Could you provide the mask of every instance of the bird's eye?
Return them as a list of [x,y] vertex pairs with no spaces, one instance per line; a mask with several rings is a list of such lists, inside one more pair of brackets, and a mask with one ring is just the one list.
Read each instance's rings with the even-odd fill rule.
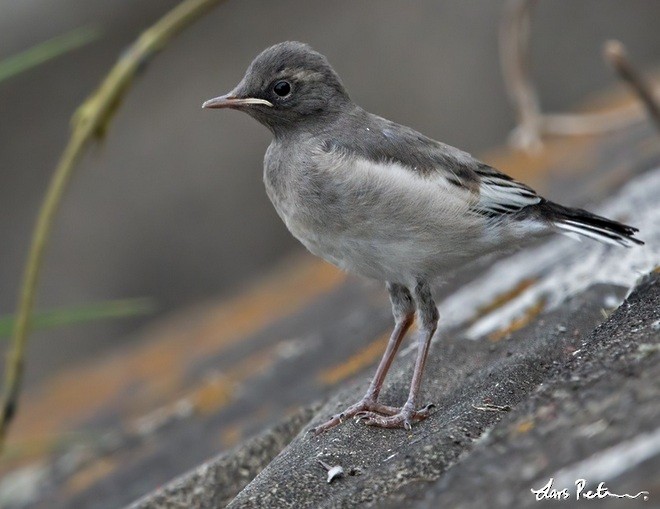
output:
[[291,85],[286,81],[279,81],[273,86],[273,90],[278,96],[283,97],[288,96],[291,91]]

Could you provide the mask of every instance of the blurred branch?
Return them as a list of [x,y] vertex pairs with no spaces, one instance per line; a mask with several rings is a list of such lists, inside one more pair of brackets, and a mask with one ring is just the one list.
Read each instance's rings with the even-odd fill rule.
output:
[[222,0],[184,0],[139,37],[135,43],[123,54],[96,91],[77,109],[72,120],[72,134],[53,175],[37,218],[21,287],[17,316],[11,347],[6,363],[5,376],[0,413],[0,452],[4,444],[8,427],[15,414],[23,377],[25,349],[30,328],[36,290],[45,249],[60,202],[70,180],[76,163],[89,143],[101,138],[138,70],[171,39],[193,22],[205,14]]
[[645,107],[653,123],[660,131],[660,101],[654,95],[651,87],[637,71],[630,62],[625,47],[620,41],[614,40],[606,41],[604,48],[604,55],[606,59],[624,81],[626,81],[641,100]]
[[39,44],[29,49],[0,61],[0,83],[14,76],[68,52],[83,46],[99,38],[101,33],[98,28],[91,26],[87,26],[78,28],[69,32]]
[[[153,300],[148,298],[127,299],[115,300],[87,305],[73,308],[62,308],[32,314],[31,330],[49,329],[80,324],[105,319],[124,318],[148,314],[156,308]],[[0,338],[10,336],[15,326],[15,318],[12,314],[8,316],[0,316]]]
[[537,0],[507,0],[499,34],[500,58],[505,85],[517,115],[517,125],[511,134],[511,144],[515,147],[531,152],[541,149],[543,135],[578,135],[603,133],[623,128],[641,120],[644,113],[637,103],[617,108],[612,111],[581,114],[550,114],[542,112],[535,86],[531,77],[529,46],[531,11]]
[[529,45],[531,17],[531,11],[536,0],[509,0],[505,5],[505,10],[500,27],[499,38],[500,59],[505,86],[517,114],[517,126],[512,135],[515,145],[531,150],[541,148],[540,127],[541,111],[538,96],[531,79]]

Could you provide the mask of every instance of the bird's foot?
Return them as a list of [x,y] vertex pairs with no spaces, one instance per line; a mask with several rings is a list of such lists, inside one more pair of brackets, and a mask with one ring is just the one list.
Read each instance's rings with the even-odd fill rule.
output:
[[402,427],[410,430],[411,422],[422,420],[429,416],[435,405],[431,404],[428,405],[418,411],[410,410],[406,410],[406,407],[400,408],[380,404],[369,398],[363,398],[362,400],[344,410],[344,411],[331,417],[328,421],[308,431],[312,433],[316,436],[353,417],[358,421],[370,425],[391,428]]
[[403,428],[409,432],[412,428],[412,423],[426,419],[430,414],[435,405],[429,404],[419,410],[415,410],[411,407],[405,406],[401,408],[385,407],[388,411],[364,411],[358,412],[355,416],[356,422],[362,423],[371,426],[386,428]]
[[329,420],[317,427],[311,429],[308,431],[312,433],[316,436],[334,427],[361,412],[368,411],[382,411],[386,406],[378,404],[372,398],[364,397],[363,399],[347,408],[343,411],[332,416]]

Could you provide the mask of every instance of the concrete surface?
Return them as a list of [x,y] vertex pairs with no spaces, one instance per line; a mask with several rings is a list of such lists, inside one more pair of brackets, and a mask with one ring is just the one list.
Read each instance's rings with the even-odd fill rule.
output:
[[[608,321],[593,329],[602,319],[602,297],[613,289],[596,287],[504,341],[494,344],[486,342],[461,348],[450,340],[436,346],[430,369],[431,387],[425,391],[425,400],[438,402],[437,412],[410,433],[373,429],[351,422],[316,439],[302,433],[231,502],[227,508],[280,507],[475,507],[534,507],[537,503],[529,489],[539,489],[553,476],[558,490],[586,477],[592,485],[604,481],[615,494],[648,491],[656,502],[660,488],[660,449],[658,445],[660,338],[656,325],[660,319],[660,276],[656,274],[646,279]],[[608,448],[636,440],[645,441],[650,451],[637,452],[621,469],[622,451],[613,452],[610,470],[577,463],[608,454]],[[311,423],[351,402],[362,386],[342,393],[325,406]],[[328,485],[316,458],[354,473]],[[383,396],[386,401],[405,391],[409,369],[397,371],[392,389]],[[610,507],[635,507],[644,501],[640,497],[634,505],[607,498]],[[218,485],[195,485],[197,489],[216,490]],[[141,507],[171,507],[160,503]]]

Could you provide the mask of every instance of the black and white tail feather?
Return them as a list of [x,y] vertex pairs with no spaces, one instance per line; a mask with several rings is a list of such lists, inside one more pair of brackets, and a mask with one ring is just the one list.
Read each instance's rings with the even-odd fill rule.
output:
[[604,243],[626,247],[645,244],[634,236],[639,230],[633,227],[602,217],[581,209],[565,207],[555,203],[544,200],[538,206],[543,209],[550,221],[561,233],[580,240],[581,235]]
[[531,188],[487,165],[481,164],[476,172],[479,178],[479,196],[473,210],[494,220],[505,217],[525,219],[530,218],[549,224],[567,236],[580,240],[582,236],[608,244],[629,247],[645,243],[634,237],[638,229],[597,215],[582,209],[566,207],[542,198]]

